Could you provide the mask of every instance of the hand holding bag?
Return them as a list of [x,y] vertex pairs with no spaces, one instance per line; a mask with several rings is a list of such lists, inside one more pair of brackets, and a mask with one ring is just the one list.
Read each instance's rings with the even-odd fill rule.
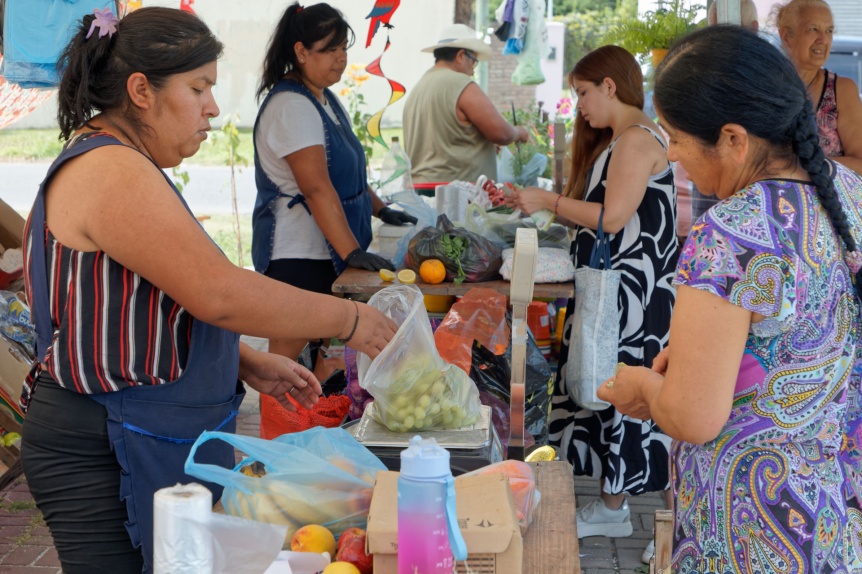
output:
[[603,212],[602,208],[589,267],[576,269],[574,274],[575,292],[575,303],[570,336],[568,358],[565,373],[567,390],[571,399],[581,406],[594,410],[603,410],[611,405],[597,398],[596,392],[601,383],[614,375],[614,369],[618,359],[619,331],[621,315],[618,300],[620,282],[622,273],[611,269],[610,244],[609,235],[604,233],[602,225]]

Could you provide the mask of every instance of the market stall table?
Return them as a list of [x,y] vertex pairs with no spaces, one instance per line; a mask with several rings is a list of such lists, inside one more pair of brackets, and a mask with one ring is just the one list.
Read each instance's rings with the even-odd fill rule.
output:
[[541,494],[541,499],[533,517],[533,521],[524,537],[523,552],[523,574],[554,574],[571,573],[576,574],[580,572],[579,550],[576,520],[576,499],[571,465],[564,461],[550,461],[531,463],[536,470],[537,488]]
[[[398,282],[384,282],[377,272],[348,268],[333,283],[332,289],[333,293],[342,295],[353,294],[372,294],[388,286],[399,284]],[[510,282],[505,280],[488,281],[477,283],[469,283],[465,282],[457,285],[452,282],[445,282],[433,285],[425,283],[417,277],[416,286],[426,295],[447,295],[462,296],[473,287],[482,287],[492,289],[509,297]],[[572,282],[564,283],[535,283],[533,298],[540,299],[572,298],[574,294],[574,287]]]

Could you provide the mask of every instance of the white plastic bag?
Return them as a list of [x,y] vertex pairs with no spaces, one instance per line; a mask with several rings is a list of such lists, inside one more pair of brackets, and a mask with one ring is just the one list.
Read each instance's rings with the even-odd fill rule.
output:
[[477,386],[461,368],[445,362],[438,354],[421,291],[414,285],[394,285],[378,292],[367,302],[400,325],[398,331],[381,353],[372,362],[366,354],[357,354],[359,384],[375,398],[373,413],[377,420],[391,430],[397,432],[437,429],[455,429],[474,424],[478,418],[481,406]]
[[[559,283],[573,281],[575,271],[570,254],[564,249],[540,247],[537,254],[535,280],[536,283]],[[514,253],[514,248],[503,249],[503,263],[500,269],[500,273],[504,280],[511,281]]]

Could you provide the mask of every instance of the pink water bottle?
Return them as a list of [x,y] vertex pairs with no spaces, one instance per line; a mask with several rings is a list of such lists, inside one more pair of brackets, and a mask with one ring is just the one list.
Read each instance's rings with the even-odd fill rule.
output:
[[452,574],[455,559],[466,560],[466,548],[457,523],[454,483],[449,464],[450,455],[447,450],[439,446],[433,438],[426,439],[416,436],[410,440],[408,448],[401,452],[401,471],[398,481],[398,574]]

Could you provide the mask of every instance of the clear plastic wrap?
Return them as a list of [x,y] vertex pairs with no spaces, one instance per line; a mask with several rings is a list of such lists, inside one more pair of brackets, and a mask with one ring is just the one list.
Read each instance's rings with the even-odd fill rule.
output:
[[541,496],[536,487],[536,480],[533,468],[529,463],[515,460],[508,460],[485,466],[462,476],[467,476],[494,473],[506,475],[509,479],[509,485],[513,495],[518,522],[523,535],[531,523],[534,511],[538,506]]

